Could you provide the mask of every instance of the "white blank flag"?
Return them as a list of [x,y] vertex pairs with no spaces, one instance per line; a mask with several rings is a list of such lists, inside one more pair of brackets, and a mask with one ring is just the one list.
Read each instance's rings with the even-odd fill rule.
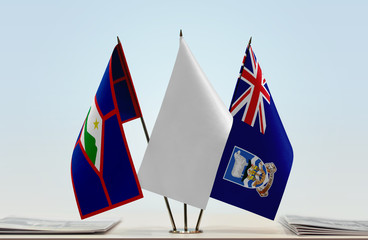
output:
[[142,188],[202,209],[206,208],[218,167],[232,124],[232,117],[208,80],[182,37],[181,36],[179,50],[175,64],[165,96],[138,174]]

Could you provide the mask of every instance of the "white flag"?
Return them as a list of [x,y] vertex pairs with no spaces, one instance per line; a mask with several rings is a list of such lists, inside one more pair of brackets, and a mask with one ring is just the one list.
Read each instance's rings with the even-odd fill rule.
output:
[[232,125],[232,116],[219,97],[208,80],[182,37],[181,36],[179,50],[170,81],[143,160],[138,175],[142,188],[205,210],[210,195],[220,160]]

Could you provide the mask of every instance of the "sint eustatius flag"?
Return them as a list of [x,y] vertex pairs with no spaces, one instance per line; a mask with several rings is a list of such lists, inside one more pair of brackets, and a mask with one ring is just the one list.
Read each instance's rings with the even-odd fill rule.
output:
[[233,123],[219,166],[212,191],[211,197],[227,203],[252,212],[270,219],[274,219],[283,195],[291,169],[293,158],[292,148],[278,113],[266,81],[256,57],[250,44],[245,53],[230,108],[230,112],[233,117]]
[[87,114],[73,151],[71,166],[71,173],[73,186],[76,199],[81,218],[83,219],[136,200],[143,197],[142,192],[128,147],[124,131],[123,124],[134,119],[141,117],[141,111],[127,64],[120,41],[119,44],[115,47],[92,104]]

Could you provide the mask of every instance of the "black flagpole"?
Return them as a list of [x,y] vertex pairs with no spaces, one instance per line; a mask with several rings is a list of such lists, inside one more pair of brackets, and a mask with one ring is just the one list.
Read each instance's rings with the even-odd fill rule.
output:
[[201,208],[198,218],[197,223],[195,229],[195,231],[199,231],[199,228],[202,216],[204,210],[202,209]]
[[249,48],[250,44],[251,46],[252,37],[250,37],[250,40],[249,40],[247,48]]
[[[171,209],[168,200],[166,196],[164,196],[165,203],[169,214],[172,226],[174,231],[178,230],[176,228],[175,222],[171,211]],[[148,144],[150,140],[146,125],[143,116],[143,114],[141,114],[141,118],[140,116],[141,121],[144,131],[147,142]],[[117,37],[118,44],[121,44],[119,37]]]
[[[165,195],[164,197],[165,203],[169,214],[173,230],[174,231],[176,231],[177,230],[173,216],[171,210],[169,202],[167,197]],[[145,122],[143,116],[143,114],[140,119],[141,119],[141,121],[145,134],[147,142],[148,144],[149,142],[149,137]]]
[[[184,232],[188,232],[187,219],[187,205],[188,204],[184,203]],[[201,220],[203,213],[203,211],[205,210],[201,209],[199,214],[197,222],[194,233],[198,233],[203,232],[199,230],[199,228]],[[180,35],[179,33],[180,38],[183,37],[182,29],[180,29]]]

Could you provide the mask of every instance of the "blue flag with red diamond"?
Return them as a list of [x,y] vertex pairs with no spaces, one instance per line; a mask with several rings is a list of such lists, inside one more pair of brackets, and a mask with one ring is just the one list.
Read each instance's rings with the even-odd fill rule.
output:
[[136,200],[143,197],[142,192],[132,160],[127,143],[123,127],[123,123],[133,120],[142,116],[140,108],[123,50],[120,41],[119,44],[115,47],[92,104],[89,110],[73,151],[71,166],[71,173],[73,186],[76,199],[81,218],[83,219]]
[[291,169],[293,158],[293,151],[290,143],[277,111],[272,97],[261,69],[252,48],[249,44],[246,50],[239,76],[231,103],[230,110],[234,120],[219,166],[212,191],[211,197],[270,219],[274,219],[276,215]]

